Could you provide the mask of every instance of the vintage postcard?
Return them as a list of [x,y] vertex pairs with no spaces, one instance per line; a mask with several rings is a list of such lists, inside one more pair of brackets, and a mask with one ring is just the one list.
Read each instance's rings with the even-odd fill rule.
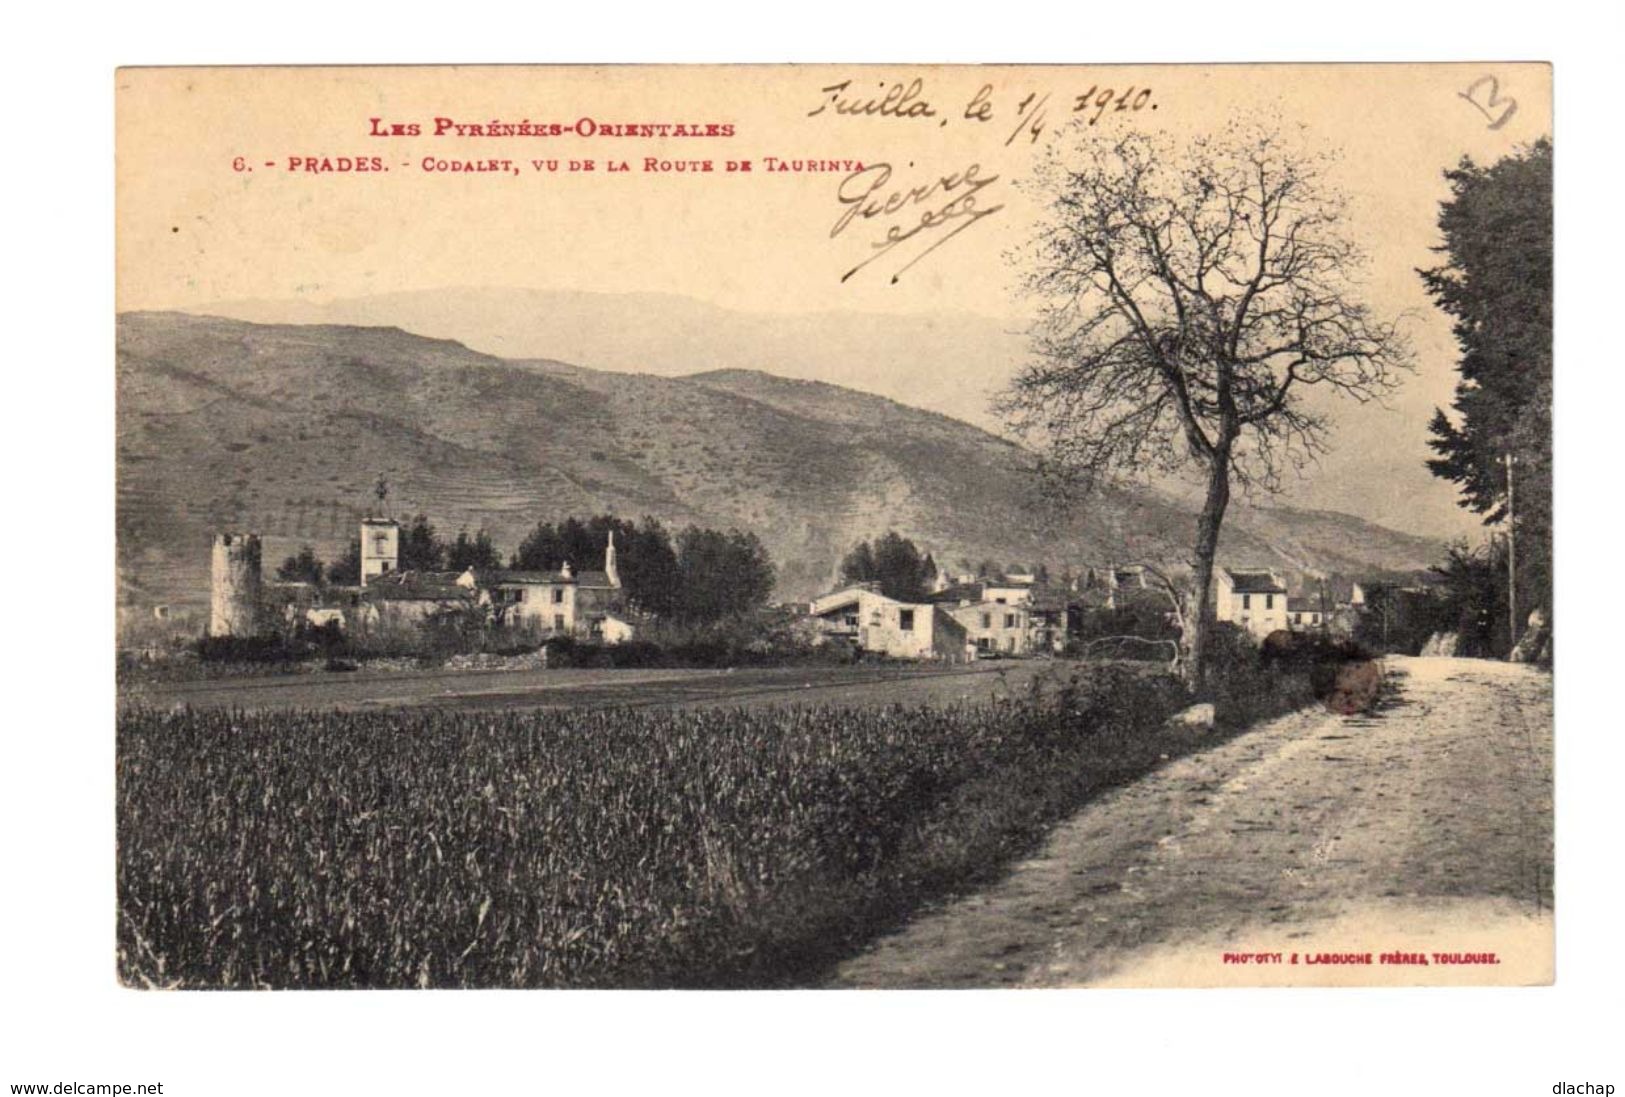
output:
[[117,72],[117,922],[108,949],[130,988],[945,988],[1543,984],[1553,981],[1552,70],[1539,63],[1385,65],[124,68]]

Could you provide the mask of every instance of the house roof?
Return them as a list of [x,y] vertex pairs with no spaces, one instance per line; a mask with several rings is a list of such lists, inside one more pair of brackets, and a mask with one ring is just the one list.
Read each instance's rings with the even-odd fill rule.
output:
[[826,594],[813,600],[809,607],[810,615],[821,616],[858,602],[865,595],[885,603],[892,603],[896,601],[864,585],[854,585]]
[[1162,587],[1134,585],[1120,587],[1114,591],[1103,586],[1088,586],[1066,601],[1067,606],[1076,606],[1086,609],[1104,609],[1111,605],[1121,608],[1140,606],[1151,607],[1165,611],[1171,608],[1168,594]]
[[1272,571],[1257,569],[1236,569],[1226,568],[1225,573],[1230,579],[1233,590],[1237,593],[1285,593],[1287,587]]
[[1031,608],[1025,603],[1018,603],[998,602],[991,599],[985,599],[981,601],[943,607],[951,611],[971,611],[978,610],[986,612],[1027,612]]
[[477,585],[487,586],[527,584],[573,584],[584,587],[611,587],[607,573],[600,571],[575,571],[567,576],[560,570],[521,570],[505,569],[480,571],[475,576]]
[[1293,612],[1322,612],[1322,605],[1318,596],[1306,596],[1302,597],[1288,597],[1288,611]]
[[456,584],[456,573],[425,573],[409,571],[398,571],[372,577],[363,589],[364,597],[374,601],[463,601],[471,599],[471,591]]
[[937,608],[930,600],[915,602],[902,601],[883,594],[865,584],[857,584],[822,596],[812,601],[807,609],[811,616],[823,616],[860,602],[865,597],[886,606],[893,606],[911,610],[915,609],[930,610]]
[[970,583],[955,583],[939,591],[932,592],[927,595],[927,601],[934,603],[945,603],[967,601],[975,602],[982,600],[985,586],[981,581]]

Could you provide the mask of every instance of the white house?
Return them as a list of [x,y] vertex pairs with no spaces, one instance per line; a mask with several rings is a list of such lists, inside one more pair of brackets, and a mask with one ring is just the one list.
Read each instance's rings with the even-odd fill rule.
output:
[[905,659],[964,659],[968,640],[964,628],[939,607],[928,603],[904,603],[886,596],[866,585],[854,585],[821,597],[811,602],[809,614],[818,624],[820,634],[825,641],[848,642],[867,652]]
[[1315,597],[1288,598],[1288,627],[1294,631],[1312,631],[1321,629],[1326,624],[1326,617],[1320,599]]
[[[1026,655],[1054,645],[1055,619],[1052,613],[1034,614],[1034,588],[1017,577],[1005,576],[954,584],[929,595],[929,600],[943,609],[966,630],[968,643],[980,654]],[[1064,627],[1064,610],[1060,620]]]
[[1019,602],[986,600],[949,607],[948,612],[965,630],[969,641],[980,654],[1026,655],[1031,653],[1033,646],[1033,628],[1027,600]]
[[1269,569],[1219,568],[1215,575],[1215,616],[1217,620],[1235,623],[1260,640],[1272,633],[1289,628],[1287,587],[1281,577]]
[[555,636],[571,636],[610,644],[630,641],[635,631],[625,612],[612,531],[605,552],[604,570],[576,572],[567,560],[558,570],[546,571],[519,570],[465,571],[456,581],[459,586],[479,592],[480,601],[492,607],[501,623],[543,630]]

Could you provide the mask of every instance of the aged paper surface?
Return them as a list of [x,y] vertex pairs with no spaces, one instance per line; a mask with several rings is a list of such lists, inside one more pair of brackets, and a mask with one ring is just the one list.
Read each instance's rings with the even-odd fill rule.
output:
[[[1470,208],[1446,174],[1470,161],[1508,208],[1456,249],[1471,262],[1522,264],[1545,231],[1548,326],[1550,225],[1531,227],[1525,205],[1551,134],[1551,70],[1540,64],[1087,67],[489,67],[121,69],[117,75],[121,978],[130,986],[245,987],[1505,985],[1553,980],[1549,513],[1549,328],[1496,329],[1496,340],[1545,353],[1546,387],[1506,425],[1506,473],[1436,474],[1434,409],[1455,407],[1464,349],[1427,271],[1449,266],[1441,210]],[[1216,467],[1229,478],[1204,563],[1201,540]]]

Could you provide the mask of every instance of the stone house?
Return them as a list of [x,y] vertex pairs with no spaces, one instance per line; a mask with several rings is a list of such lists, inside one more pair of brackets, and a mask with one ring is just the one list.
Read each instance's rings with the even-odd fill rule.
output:
[[490,606],[498,623],[604,643],[620,643],[631,639],[636,631],[628,615],[618,569],[612,531],[606,547],[603,571],[575,571],[567,560],[557,571],[501,570],[478,572],[470,568],[456,582],[477,592],[483,603]]
[[857,584],[812,601],[808,614],[816,624],[822,642],[847,642],[865,652],[903,659],[934,659],[957,660],[967,657],[968,638],[964,627],[940,607],[929,603],[906,603],[887,597],[868,584]]
[[942,608],[966,630],[968,641],[978,654],[1022,656],[1042,651],[1054,651],[1065,645],[1066,619],[1064,600],[1037,602],[1035,585],[1007,576],[952,583],[928,595],[930,601]]
[[420,626],[436,618],[471,612],[479,608],[477,593],[461,584],[453,573],[402,571],[392,569],[377,572],[361,593],[354,613],[364,627],[409,627]]
[[979,655],[1027,655],[1033,652],[1033,624],[1029,607],[1025,602],[1015,603],[993,600],[958,604],[948,609],[948,613],[965,628],[970,643]]

